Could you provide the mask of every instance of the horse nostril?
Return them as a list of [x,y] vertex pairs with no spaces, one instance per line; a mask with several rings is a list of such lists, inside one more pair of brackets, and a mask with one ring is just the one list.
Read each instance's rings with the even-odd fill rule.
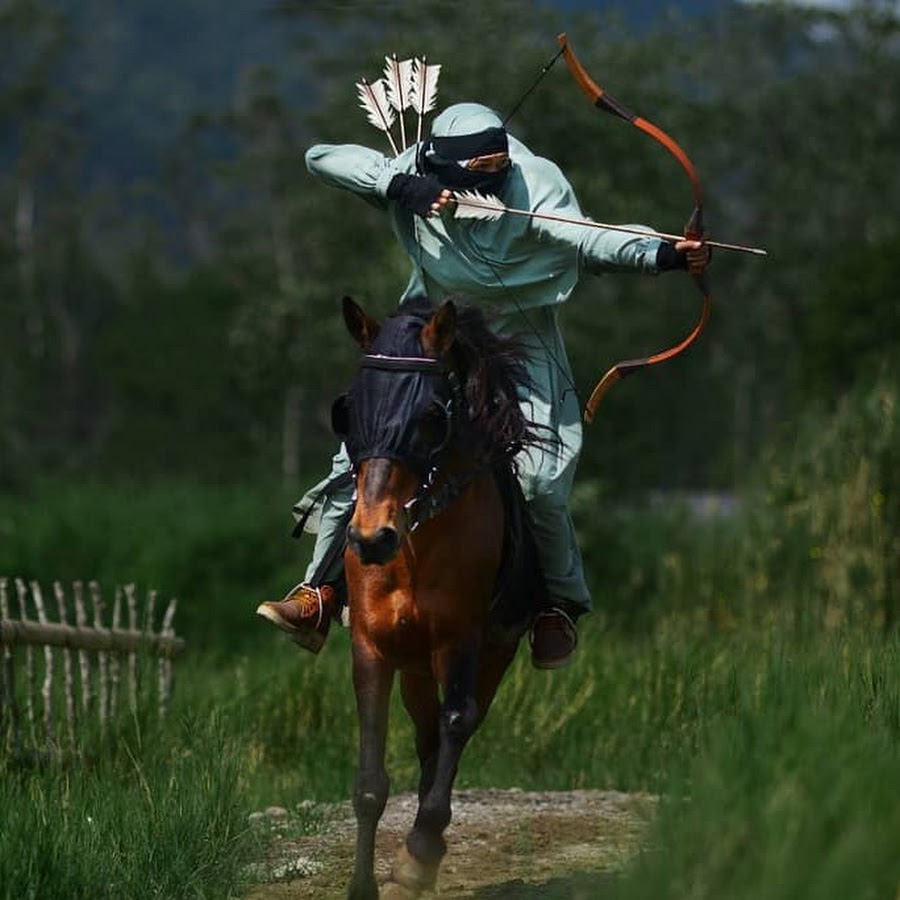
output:
[[372,535],[365,536],[352,524],[347,527],[347,539],[350,546],[364,564],[384,564],[394,558],[400,546],[400,535],[396,529],[388,526],[383,526],[377,529]]

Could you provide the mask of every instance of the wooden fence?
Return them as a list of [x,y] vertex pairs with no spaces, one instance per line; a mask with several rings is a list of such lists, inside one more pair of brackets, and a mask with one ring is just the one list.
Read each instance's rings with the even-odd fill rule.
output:
[[159,630],[155,631],[157,592],[150,589],[141,605],[134,584],[115,588],[112,603],[108,605],[97,582],[74,582],[69,593],[59,581],[52,584],[56,621],[52,620],[40,583],[0,577],[0,752],[21,749],[52,752],[77,749],[79,728],[93,720],[103,731],[126,703],[132,712],[154,692],[160,717],[166,714],[171,699],[173,659],[184,650],[184,641],[176,636],[172,625],[177,601],[173,598],[163,613]]

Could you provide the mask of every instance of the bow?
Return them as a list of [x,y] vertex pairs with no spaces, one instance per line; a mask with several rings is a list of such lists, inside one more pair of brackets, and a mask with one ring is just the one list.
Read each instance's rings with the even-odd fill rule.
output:
[[[562,32],[557,39],[569,70],[584,93],[597,108],[625,120],[663,145],[678,161],[690,180],[695,203],[695,207],[684,229],[685,239],[700,240],[703,236],[703,190],[693,164],[679,144],[664,131],[649,121],[634,114],[594,82],[580,62],[568,42],[566,34]],[[641,369],[670,360],[690,347],[702,333],[709,319],[712,301],[707,279],[703,273],[692,275],[704,299],[699,319],[688,335],[675,345],[650,356],[622,361],[611,367],[595,386],[585,406],[584,419],[586,423],[592,422],[600,402],[610,388],[619,380]]]

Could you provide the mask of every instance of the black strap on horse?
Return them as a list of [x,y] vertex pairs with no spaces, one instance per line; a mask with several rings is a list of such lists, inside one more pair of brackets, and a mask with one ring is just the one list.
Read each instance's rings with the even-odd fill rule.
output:
[[430,479],[404,506],[403,511],[406,518],[405,524],[408,531],[412,532],[426,522],[435,517],[449,506],[471,486],[475,480],[492,467],[491,462],[484,462],[460,473],[447,475],[439,485]]

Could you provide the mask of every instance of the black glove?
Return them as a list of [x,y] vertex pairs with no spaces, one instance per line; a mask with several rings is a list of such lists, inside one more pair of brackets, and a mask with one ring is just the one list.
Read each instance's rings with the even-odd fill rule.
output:
[[432,212],[432,206],[444,189],[437,177],[433,175],[423,176],[404,174],[397,174],[392,178],[387,190],[387,198],[394,201],[402,207],[424,218]]
[[666,242],[662,242],[659,247],[657,252],[656,261],[657,268],[661,271],[666,271],[679,269],[683,270],[687,270],[687,261],[685,253],[676,250],[673,244]]
[[[677,251],[673,243],[662,242],[658,249],[656,259],[656,266],[660,271],[681,270],[688,270],[688,265],[685,251]],[[710,261],[712,257],[712,248],[709,248],[710,252]]]

